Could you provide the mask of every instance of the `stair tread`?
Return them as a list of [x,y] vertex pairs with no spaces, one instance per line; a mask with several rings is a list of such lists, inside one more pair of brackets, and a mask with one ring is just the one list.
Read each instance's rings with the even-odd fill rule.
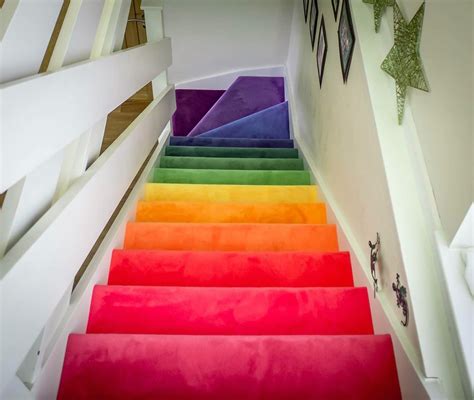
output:
[[163,183],[150,183],[145,186],[145,200],[149,201],[153,200],[158,201],[186,201],[223,202],[264,203],[295,202],[299,203],[312,202],[317,201],[317,190],[315,185],[225,185],[203,184],[185,184]]
[[248,334],[373,334],[373,329],[367,287],[333,288],[320,288],[204,287],[111,286],[96,285],[93,292],[87,330],[88,333],[196,334],[227,334],[231,335]]
[[230,147],[247,147],[270,148],[293,148],[294,146],[293,140],[289,139],[252,139],[230,138],[211,138],[189,137],[170,137],[170,145],[179,146],[207,146]]
[[129,249],[195,250],[248,251],[327,251],[331,252],[338,251],[338,243],[335,225],[314,224],[265,224],[235,223],[231,224],[221,223],[179,223],[129,222],[126,229],[124,248]]
[[353,286],[352,272],[349,253],[345,252],[326,253],[314,252],[223,252],[215,251],[211,252],[143,250],[115,250],[112,257],[108,285],[126,285],[181,286],[264,287],[328,287],[332,286],[339,287]]
[[311,183],[310,176],[308,171],[284,171],[234,170],[206,169],[182,169],[160,168],[155,168],[154,173],[153,181],[157,183],[172,183],[225,184],[272,185],[308,185]]
[[201,169],[212,170],[216,169],[231,170],[304,170],[303,160],[292,158],[242,158],[220,157],[190,157],[168,156],[163,156],[160,160],[160,168],[183,169]]
[[221,147],[199,146],[167,146],[165,150],[165,156],[182,156],[211,157],[229,157],[252,158],[298,158],[298,150],[293,148],[276,148],[242,147]]
[[179,222],[216,223],[235,222],[248,223],[305,223],[322,224],[326,223],[326,209],[324,203],[277,203],[273,204],[255,203],[222,203],[200,202],[172,202],[142,201],[137,204],[136,222]]
[[151,399],[163,398],[196,399],[204,397],[209,400],[236,399],[254,400],[263,398],[276,400],[291,399],[345,399],[362,400],[373,399],[400,400],[401,396],[390,335],[328,336],[216,336],[168,335],[89,334],[74,334],[69,337],[58,399]]

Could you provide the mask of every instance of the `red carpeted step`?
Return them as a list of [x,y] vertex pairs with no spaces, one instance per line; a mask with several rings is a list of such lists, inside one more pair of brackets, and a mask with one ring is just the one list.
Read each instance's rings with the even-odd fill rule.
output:
[[202,252],[180,251],[136,250],[116,250],[113,252],[108,285],[178,286],[267,287],[326,287],[330,286],[339,287],[353,286],[353,281],[349,252],[329,253],[301,252]]
[[221,223],[127,223],[124,248],[129,249],[195,250],[200,251],[212,250],[219,251],[312,251],[331,252],[338,251],[337,231],[335,225],[291,224],[267,224],[235,223],[231,224]]
[[367,400],[371,399],[400,400],[401,396],[391,339],[389,335],[333,336],[196,336],[89,334],[69,336],[58,400],[89,400],[93,399],[122,400],[144,400],[171,399],[192,400],[200,399],[215,400],[255,400],[260,399],[283,400],[307,400],[311,399],[332,400]]
[[231,335],[248,334],[372,334],[373,330],[367,288],[214,288],[130,286],[98,286],[94,287],[87,333],[131,333],[164,334],[227,334]]

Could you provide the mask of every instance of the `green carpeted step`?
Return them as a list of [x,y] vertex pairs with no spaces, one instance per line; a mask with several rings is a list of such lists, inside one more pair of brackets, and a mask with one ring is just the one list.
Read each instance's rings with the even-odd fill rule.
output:
[[154,171],[154,183],[178,183],[201,184],[261,185],[310,185],[310,174],[306,171],[279,171],[233,170],[205,169],[179,169],[157,168]]
[[228,147],[213,147],[191,146],[168,146],[165,150],[165,156],[178,156],[201,157],[222,157],[245,158],[298,158],[298,150],[293,148],[250,148]]
[[166,156],[161,158],[160,163],[160,168],[197,169],[217,169],[240,170],[304,170],[303,160],[291,158],[290,159],[252,158],[231,158],[209,157],[182,157]]

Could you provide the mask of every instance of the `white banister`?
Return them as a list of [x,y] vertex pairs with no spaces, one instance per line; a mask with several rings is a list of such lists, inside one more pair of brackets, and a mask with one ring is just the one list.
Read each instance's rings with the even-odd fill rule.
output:
[[157,42],[118,52],[108,56],[70,66],[50,74],[43,74],[0,87],[0,94],[2,98],[2,130],[1,135],[2,145],[0,156],[0,192],[5,190],[84,132],[138,90],[157,76],[171,65],[171,49],[170,40],[166,38]]
[[63,2],[62,0],[39,1],[35,0],[6,0],[0,11],[0,83],[8,82],[38,73],[42,61]]
[[0,262],[1,326],[2,345],[0,358],[1,362],[1,385],[7,385],[14,375],[32,346],[35,342],[65,294],[69,289],[74,277],[132,181],[157,141],[159,135],[168,123],[175,108],[174,89],[168,86],[126,130],[98,160],[11,250]]

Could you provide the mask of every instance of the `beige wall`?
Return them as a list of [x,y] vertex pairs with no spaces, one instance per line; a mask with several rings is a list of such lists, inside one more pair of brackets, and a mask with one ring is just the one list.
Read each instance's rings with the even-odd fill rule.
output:
[[[381,252],[381,279],[383,290],[378,296],[386,297],[394,315],[399,315],[393,296],[391,284],[395,278],[396,273],[400,273],[402,282],[406,282],[397,234],[378,139],[359,47],[356,44],[347,85],[343,83],[339,58],[337,39],[337,26],[335,22],[330,0],[319,0],[319,6],[325,20],[328,44],[328,49],[323,81],[320,90],[316,62],[316,50],[312,53],[308,24],[304,23],[302,1],[296,0],[290,42],[290,47],[287,66],[289,82],[293,92],[294,103],[291,112],[295,114],[304,143],[300,144],[310,149],[312,157],[329,195],[334,199],[335,205],[341,212],[357,243],[361,248],[369,252],[368,241],[375,239],[376,232],[380,232],[382,245]],[[404,333],[414,349],[419,349],[415,323],[413,319]],[[363,266],[370,271],[370,265]]]
[[[474,198],[473,121],[474,108],[473,101],[473,73],[474,69],[473,58],[474,47],[473,38],[473,0],[429,0],[426,4],[420,51],[430,88],[430,93],[414,90],[409,91],[408,99],[415,123],[442,225],[449,239],[453,237]],[[398,0],[401,9],[407,19],[412,18],[421,2],[410,0]]]

